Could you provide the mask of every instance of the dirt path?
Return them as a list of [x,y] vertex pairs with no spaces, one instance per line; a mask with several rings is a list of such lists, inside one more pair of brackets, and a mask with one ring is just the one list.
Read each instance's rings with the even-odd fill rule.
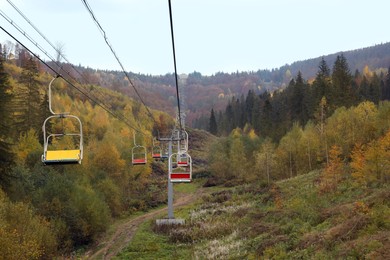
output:
[[[95,252],[92,250],[87,251],[84,257],[87,259],[110,259],[115,256],[125,248],[129,243],[132,239],[138,228],[142,223],[146,221],[154,218],[163,213],[167,211],[167,207],[152,211],[143,215],[130,220],[124,223],[119,225],[114,233],[108,241],[104,241],[100,243],[97,247],[103,246],[102,248]],[[202,192],[202,188],[194,194],[190,194],[182,195],[174,202],[174,207],[177,207],[189,204],[195,201]]]

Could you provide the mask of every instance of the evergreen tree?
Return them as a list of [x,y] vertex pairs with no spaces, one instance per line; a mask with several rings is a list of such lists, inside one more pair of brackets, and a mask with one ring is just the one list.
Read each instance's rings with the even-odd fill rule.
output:
[[[42,125],[45,120],[51,115],[51,113],[49,109],[49,101],[47,92],[44,96],[44,98],[41,103],[39,107],[39,121],[41,124]],[[50,120],[46,123],[46,129],[48,132],[52,132],[51,131],[52,124]],[[43,134],[39,135],[39,141],[42,145],[43,144]]]
[[359,87],[358,96],[359,100],[362,101],[367,100],[369,95],[369,83],[367,78],[365,77],[367,76],[362,76],[362,79]]
[[238,126],[242,129],[243,129],[247,122],[246,104],[245,99],[243,93],[239,101],[238,114]]
[[274,131],[273,126],[273,118],[272,120],[273,111],[270,93],[266,92],[261,95],[262,107],[260,118],[261,125],[260,126],[261,131],[260,129],[261,134],[265,137],[270,136],[272,136],[272,132]]
[[320,62],[318,71],[316,75],[316,77],[313,83],[313,93],[314,103],[317,105],[324,96],[326,99],[330,99],[331,82],[330,74],[330,70],[324,58],[322,58],[321,62]]
[[224,116],[222,111],[219,111],[217,121],[216,119],[217,123],[217,127],[219,136],[220,135],[224,135],[223,129],[226,129],[225,125]]
[[382,89],[382,100],[390,100],[390,68],[389,66],[388,70],[385,80],[384,85]]
[[260,132],[261,124],[260,117],[261,113],[260,98],[257,96],[256,95],[253,101],[252,118],[252,119],[250,122],[253,127],[255,131],[259,136]]
[[39,91],[38,70],[37,64],[33,57],[29,57],[22,67],[22,72],[19,80],[20,86],[19,90],[17,94],[17,99],[19,110],[19,114],[18,125],[19,131],[26,132],[32,127],[36,132],[40,131],[42,124],[42,118],[40,109],[41,102],[41,95]]
[[227,106],[225,111],[225,115],[224,119],[226,128],[225,128],[226,133],[229,134],[234,128],[234,114],[233,107],[231,102],[229,102]]
[[293,122],[296,121],[303,125],[308,121],[309,117],[309,111],[308,100],[306,100],[305,96],[308,95],[309,90],[306,83],[304,81],[301,72],[299,71],[295,81],[292,81],[290,86],[288,87],[292,88],[292,92],[290,96],[290,107],[291,119]]
[[211,111],[209,123],[209,130],[211,134],[216,135],[218,133],[218,129],[216,120],[214,112],[214,109],[211,109]]
[[12,89],[9,81],[9,77],[5,70],[4,65],[5,60],[3,54],[0,57],[0,120],[0,180],[0,184],[4,184],[4,174],[7,168],[13,160],[13,156],[11,150],[11,145],[10,141],[11,135],[12,113],[9,108],[12,97],[11,91]]
[[333,89],[331,99],[328,99],[333,106],[337,107],[344,106],[348,107],[353,105],[356,100],[356,94],[352,87],[352,78],[346,58],[342,54],[337,56],[333,69],[332,74],[332,81]]
[[247,119],[246,117],[246,122],[250,123],[252,122],[253,110],[255,95],[254,91],[253,90],[249,90],[246,98],[245,105],[246,106],[245,108]]
[[380,80],[376,73],[374,73],[370,80],[369,91],[369,95],[367,100],[371,101],[377,104],[379,102],[381,94]]

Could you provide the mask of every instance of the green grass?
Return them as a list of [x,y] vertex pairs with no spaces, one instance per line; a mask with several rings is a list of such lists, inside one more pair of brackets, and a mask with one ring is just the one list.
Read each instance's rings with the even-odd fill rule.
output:
[[191,245],[170,243],[167,237],[163,235],[155,234],[151,229],[152,222],[149,221],[142,224],[139,228],[132,241],[129,246],[113,259],[181,259],[191,259],[192,249]]
[[179,193],[190,194],[194,193],[203,185],[205,181],[201,179],[196,179],[189,183],[175,183],[173,184],[174,190],[175,193]]
[[[308,174],[275,183],[269,187],[254,183],[229,188],[221,187],[203,188],[206,192],[194,204],[175,209],[175,218],[184,218],[186,222],[185,226],[175,227],[168,231],[155,233],[152,229],[152,222],[144,223],[129,247],[121,255],[122,259],[225,259],[333,259],[348,259],[381,258],[386,252],[386,242],[390,234],[390,198],[389,185],[369,189],[355,186],[348,177],[339,183],[336,190],[329,192],[320,191],[318,181],[321,173],[317,171]],[[195,193],[201,183],[196,183],[175,185],[175,194]]]

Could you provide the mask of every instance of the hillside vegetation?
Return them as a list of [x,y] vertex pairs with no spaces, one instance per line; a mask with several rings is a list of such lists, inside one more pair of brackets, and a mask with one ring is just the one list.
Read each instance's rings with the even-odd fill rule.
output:
[[[194,183],[175,187],[194,193],[199,190],[205,193],[195,205],[183,208],[176,214],[188,220],[184,226],[161,228],[150,222],[144,223],[128,247],[118,258],[189,258],[318,258],[389,258],[390,114],[390,71],[367,69],[352,76],[345,56],[339,55],[331,72],[324,59],[320,62],[315,81],[306,81],[300,72],[283,91],[259,93],[250,90],[247,96],[238,99],[229,94],[227,107],[212,118],[207,116],[208,129],[219,137],[200,130],[188,129],[190,140],[190,153],[194,159]],[[8,259],[49,259],[59,256],[67,256],[91,246],[107,231],[112,223],[166,203],[166,162],[153,162],[150,152],[146,166],[131,166],[131,150],[135,143],[151,147],[153,133],[167,134],[174,124],[171,115],[153,110],[153,119],[144,106],[124,95],[96,85],[76,84],[86,95],[68,85],[61,77],[56,80],[53,87],[53,111],[68,111],[81,119],[84,132],[84,157],[81,165],[65,165],[43,166],[41,160],[43,150],[42,122],[50,115],[48,108],[47,85],[54,76],[47,73],[40,63],[26,52],[15,60],[0,59],[0,206],[0,255]],[[50,131],[76,131],[78,126],[72,121],[60,120],[59,124],[49,124]],[[69,139],[51,143],[54,147],[63,148],[75,145],[75,140]],[[240,88],[238,81],[231,80],[239,74],[226,77],[235,87]],[[201,75],[195,74],[186,80],[201,80]],[[209,79],[218,80],[218,75]]]
[[[179,82],[183,88],[181,92],[185,105],[185,111],[187,115],[187,122],[191,126],[201,126],[192,124],[204,115],[209,115],[211,108],[218,110],[224,109],[233,96],[238,97],[246,95],[250,89],[256,94],[261,94],[266,91],[270,93],[276,90],[285,88],[300,71],[303,78],[312,81],[316,76],[318,64],[324,59],[327,64],[333,65],[337,57],[343,54],[349,63],[352,74],[357,71],[361,73],[366,69],[376,72],[380,77],[380,71],[389,69],[390,59],[390,42],[369,47],[353,50],[347,50],[337,53],[284,65],[279,68],[267,69],[260,69],[256,71],[238,71],[234,73],[217,72],[212,75],[203,75],[198,72],[189,73],[187,79]],[[170,73],[163,75],[150,75],[129,73],[149,107],[174,114],[175,96],[175,81],[174,74]],[[77,68],[88,81],[96,85],[111,89],[135,98],[135,93],[121,71],[96,70],[79,66]],[[71,64],[62,64],[66,70],[71,71]],[[74,76],[82,80],[81,75],[75,74]]]
[[[173,124],[172,116],[153,110],[154,122],[150,117],[145,108],[127,97],[115,92],[93,85],[78,85],[88,96],[83,95],[60,78],[53,82],[53,101],[52,105],[54,112],[67,111],[80,118],[83,126],[84,146],[84,155],[81,165],[63,165],[43,166],[41,159],[43,152],[42,124],[49,115],[47,91],[48,85],[53,76],[43,71],[40,63],[31,56],[26,54],[19,67],[11,60],[0,59],[0,170],[0,256],[6,259],[44,259],[70,253],[94,242],[99,235],[106,231],[112,221],[159,205],[166,202],[166,166],[162,163],[156,165],[152,163],[151,153],[148,152],[148,163],[144,166],[131,166],[131,150],[134,145],[133,137],[135,133],[137,143],[150,148],[152,144],[152,133],[154,129],[159,129],[161,133],[168,131]],[[48,126],[50,132],[65,133],[79,131],[76,123],[65,118]],[[58,149],[71,149],[77,144],[66,136],[62,139],[53,141],[50,145]],[[127,120],[118,120],[106,112],[105,107],[116,113]],[[93,102],[89,97],[100,101],[100,105]]]
[[302,128],[297,124],[277,143],[273,143],[271,139],[258,137],[252,129],[236,129],[227,137],[220,137],[212,143],[209,154],[210,166],[210,176],[204,184],[205,194],[191,207],[187,207],[176,211],[176,215],[186,219],[186,224],[177,226],[157,226],[153,220],[144,224],[128,247],[119,255],[117,259],[189,259],[386,259],[390,256],[390,104],[387,100],[377,106],[371,102],[363,102],[356,106],[339,108],[323,122],[323,134],[311,123]]
[[350,177],[343,175],[332,192],[324,191],[322,187],[323,183],[320,171],[314,171],[307,174],[276,182],[271,185],[259,185],[259,183],[245,184],[230,188],[223,187],[211,190],[192,207],[183,209],[177,213],[186,218],[186,225],[167,227],[156,226],[154,222],[149,222],[144,225],[130,244],[117,258],[118,259],[240,259],[388,259],[390,255],[390,190],[388,184],[369,188],[360,186]]
[[268,137],[277,143],[295,123],[304,126],[310,122],[318,125],[319,129],[323,132],[323,124],[325,119],[333,114],[337,108],[356,106],[363,101],[370,101],[376,104],[384,100],[390,100],[390,72],[386,70],[371,70],[367,67],[361,72],[357,71],[352,75],[348,61],[344,55],[338,55],[335,60],[331,70],[324,58],[316,66],[317,70],[316,77],[311,80],[306,80],[300,71],[290,82],[287,87],[278,91],[259,94],[252,90],[248,91],[247,96],[233,97],[223,110],[211,109],[211,113],[197,121],[198,127],[209,130],[214,134],[224,136],[228,135],[236,126],[242,129],[247,125],[252,126],[256,133],[264,138]]
[[[144,225],[135,240],[119,255],[119,259],[137,258],[146,259],[156,256],[162,259],[174,258],[213,259],[341,259],[388,259],[390,255],[390,191],[390,101],[381,100],[380,90],[376,100],[370,100],[368,96],[355,94],[365,92],[354,87],[344,59],[341,55],[338,60],[343,60],[342,73],[333,71],[334,75],[320,73],[312,87],[299,75],[282,94],[267,97],[270,105],[291,107],[283,121],[274,123],[273,128],[264,120],[262,126],[269,131],[259,131],[248,122],[245,112],[250,111],[249,100],[263,97],[248,96],[245,103],[242,98],[230,107],[231,117],[225,115],[229,112],[229,104],[223,119],[231,125],[220,127],[223,134],[212,143],[208,155],[210,175],[203,187],[211,187],[195,206],[180,210],[180,216],[186,219],[186,225],[166,227],[158,226],[151,222]],[[317,91],[322,94],[317,113],[307,114],[304,106],[311,103],[306,98]],[[363,79],[372,87],[376,76],[372,73],[372,77]],[[282,127],[286,129],[279,137],[273,135]],[[263,120],[252,113],[253,119]],[[385,86],[390,86],[385,83],[376,86]],[[294,110],[297,101],[300,105]],[[236,127],[229,133],[231,126]]]

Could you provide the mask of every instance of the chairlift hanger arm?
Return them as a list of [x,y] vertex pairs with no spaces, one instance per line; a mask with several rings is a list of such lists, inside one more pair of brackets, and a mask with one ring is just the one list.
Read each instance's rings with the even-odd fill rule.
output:
[[56,77],[55,77],[50,81],[48,89],[49,108],[49,111],[54,115],[67,115],[71,113],[69,112],[55,113],[52,108],[52,85],[54,81],[58,78],[62,78],[62,76],[58,74],[57,73]]

